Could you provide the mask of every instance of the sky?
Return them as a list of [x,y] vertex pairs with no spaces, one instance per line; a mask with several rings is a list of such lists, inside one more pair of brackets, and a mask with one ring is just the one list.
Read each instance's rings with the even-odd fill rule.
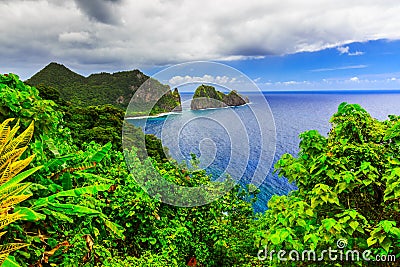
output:
[[[83,75],[104,71],[113,72],[124,70],[139,69],[151,76],[171,65],[193,61],[208,61],[219,62],[238,69],[256,83],[261,90],[303,90],[400,89],[400,19],[400,5],[397,0],[318,0],[245,0],[133,0],[0,0],[1,19],[0,40],[0,73],[16,73],[23,79],[27,79],[50,62],[58,62]],[[211,72],[205,74],[204,81],[223,81],[228,87],[232,77],[217,77]],[[178,74],[173,81],[191,80],[190,76]]]

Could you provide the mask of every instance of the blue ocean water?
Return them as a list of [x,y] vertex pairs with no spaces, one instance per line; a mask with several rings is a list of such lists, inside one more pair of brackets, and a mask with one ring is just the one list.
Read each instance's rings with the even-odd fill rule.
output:
[[[244,185],[250,181],[260,182],[259,187],[261,191],[255,204],[255,210],[261,212],[267,209],[267,203],[273,194],[283,195],[297,188],[293,184],[289,184],[285,178],[279,178],[273,172],[273,165],[285,152],[297,156],[299,141],[299,134],[308,130],[315,129],[326,136],[330,129],[329,119],[337,110],[338,105],[343,102],[358,103],[374,117],[380,120],[386,119],[389,114],[400,115],[400,94],[392,93],[383,94],[377,93],[278,93],[270,93],[256,94],[249,93],[250,105],[232,108],[195,111],[190,111],[190,100],[193,94],[182,94],[183,110],[182,114],[171,115],[152,119],[128,120],[135,125],[143,127],[146,133],[154,134],[163,140],[163,145],[168,147],[173,158],[179,161],[190,159],[190,153],[194,153],[200,158],[201,164],[213,177],[219,177],[227,172]],[[262,127],[254,114],[265,114],[265,121],[261,123]],[[266,99],[271,110],[266,110],[264,104]]]

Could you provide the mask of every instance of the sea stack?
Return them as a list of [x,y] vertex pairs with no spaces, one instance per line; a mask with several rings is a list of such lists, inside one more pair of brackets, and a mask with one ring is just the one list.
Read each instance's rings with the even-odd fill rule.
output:
[[237,93],[237,91],[233,90],[227,94],[225,94],[215,89],[215,87],[203,84],[196,89],[195,93],[191,102],[191,109],[196,110],[212,108],[219,108],[231,106],[240,106],[245,104],[249,102],[248,98],[244,97]]

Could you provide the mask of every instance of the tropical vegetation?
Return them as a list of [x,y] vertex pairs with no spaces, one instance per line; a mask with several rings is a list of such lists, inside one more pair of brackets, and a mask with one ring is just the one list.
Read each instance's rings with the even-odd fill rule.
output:
[[[58,63],[52,62],[37,73],[27,80],[27,84],[36,87],[52,98],[60,98],[64,101],[72,102],[74,106],[80,107],[110,105],[117,108],[121,108],[125,111],[129,105],[133,95],[138,94],[142,103],[146,99],[150,99],[160,91],[166,95],[160,95],[159,100],[154,106],[154,110],[148,111],[152,115],[171,111],[180,106],[180,97],[177,90],[171,91],[169,87],[149,78],[149,77],[138,70],[117,72],[112,74],[104,72],[92,74],[86,77],[74,72],[63,65]],[[147,82],[151,84],[151,89],[144,88],[138,91],[139,88]],[[132,116],[141,115],[136,109],[136,112],[130,111]]]
[[332,129],[326,137],[313,130],[301,134],[300,152],[296,157],[286,153],[276,164],[276,171],[297,185],[298,189],[285,196],[275,196],[268,202],[268,210],[263,214],[255,214],[252,206],[258,192],[237,185],[216,201],[204,206],[187,208],[171,206],[152,197],[138,184],[156,169],[165,180],[187,186],[198,186],[208,184],[211,178],[204,170],[198,168],[194,157],[190,168],[170,159],[156,136],[144,136],[141,130],[129,125],[131,131],[146,141],[147,152],[135,146],[135,137],[123,146],[132,148],[123,151],[120,135],[123,124],[123,112],[117,107],[108,105],[82,106],[65,99],[58,87],[43,85],[34,87],[23,82],[14,74],[0,75],[0,225],[1,232],[0,258],[4,266],[249,266],[341,266],[397,266],[392,262],[371,262],[364,260],[353,262],[331,261],[326,257],[319,261],[281,261],[276,257],[260,259],[260,252],[266,248],[270,251],[313,249],[318,253],[329,247],[337,248],[337,239],[347,240],[344,249],[371,250],[371,255],[394,255],[400,260],[400,116],[391,116],[385,121],[377,121],[358,105],[343,103],[331,119]]

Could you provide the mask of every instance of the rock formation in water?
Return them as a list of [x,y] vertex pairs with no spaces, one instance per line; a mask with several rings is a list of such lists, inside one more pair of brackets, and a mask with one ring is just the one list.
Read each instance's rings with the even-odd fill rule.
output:
[[227,94],[225,94],[215,89],[215,87],[207,85],[201,85],[196,89],[195,93],[191,102],[191,109],[194,110],[204,109],[211,108],[218,108],[230,106],[240,106],[245,104],[249,102],[248,97],[243,97],[234,90]]

